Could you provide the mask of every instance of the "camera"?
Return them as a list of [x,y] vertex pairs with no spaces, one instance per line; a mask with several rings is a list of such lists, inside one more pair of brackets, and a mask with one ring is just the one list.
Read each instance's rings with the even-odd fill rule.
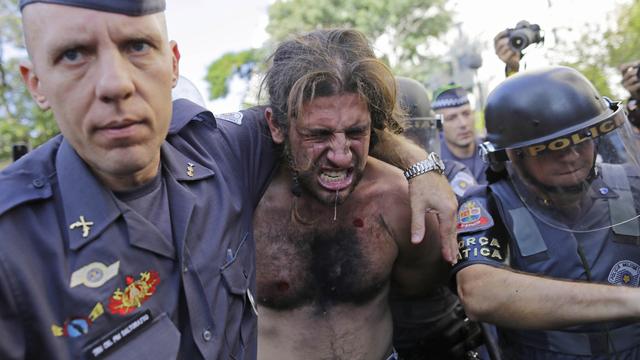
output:
[[531,24],[524,19],[516,24],[516,27],[512,29],[508,29],[507,35],[509,39],[509,44],[514,50],[519,52],[534,43],[538,43],[543,42],[544,38],[541,34],[541,27],[537,24]]

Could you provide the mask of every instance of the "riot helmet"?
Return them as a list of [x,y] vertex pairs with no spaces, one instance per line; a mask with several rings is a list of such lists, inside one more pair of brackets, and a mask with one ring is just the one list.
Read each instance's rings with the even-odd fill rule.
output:
[[[560,66],[524,72],[510,77],[493,90],[488,97],[485,112],[487,139],[480,147],[484,160],[491,163],[494,169],[499,165],[505,165],[511,183],[522,201],[535,216],[546,223],[560,229],[581,232],[592,231],[617,225],[638,218],[635,201],[631,195],[632,188],[640,188],[637,180],[621,187],[620,177],[638,179],[637,145],[621,104],[602,97],[591,83],[579,72],[568,67]],[[607,201],[611,204],[616,203],[613,199],[625,198],[628,204],[623,205],[627,210],[622,217],[605,217],[609,212],[595,210],[598,202]],[[610,158],[622,159],[617,165],[601,161]]]
[[422,84],[415,80],[407,77],[396,76],[398,95],[398,99],[401,108],[407,115],[404,127],[403,135],[422,147],[428,152],[440,152],[439,131],[442,127],[441,116],[433,113],[430,102],[427,90]]

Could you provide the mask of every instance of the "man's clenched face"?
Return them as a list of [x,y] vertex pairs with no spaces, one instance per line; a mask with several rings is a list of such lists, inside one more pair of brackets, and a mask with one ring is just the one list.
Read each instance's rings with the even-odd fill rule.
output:
[[304,189],[325,204],[342,203],[353,190],[362,177],[367,160],[371,130],[371,117],[366,103],[356,94],[349,93],[333,96],[319,97],[303,105],[300,118],[291,120],[287,140],[293,167],[298,173],[298,177]]

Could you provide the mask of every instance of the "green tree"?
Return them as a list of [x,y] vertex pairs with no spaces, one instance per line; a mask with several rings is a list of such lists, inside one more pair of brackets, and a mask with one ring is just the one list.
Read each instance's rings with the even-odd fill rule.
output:
[[630,61],[640,60],[640,44],[637,40],[640,36],[640,0],[630,0],[622,5],[610,15],[609,25],[604,28],[593,24],[587,26],[582,30],[583,34],[578,42],[571,44],[562,44],[559,54],[566,59],[563,64],[576,68],[592,81],[601,94],[615,98],[621,96],[613,91],[614,86],[611,75],[617,73],[617,66]]
[[441,70],[442,66],[428,52],[429,44],[448,30],[451,24],[451,13],[445,8],[446,0],[276,0],[269,8],[269,23],[267,27],[270,39],[262,48],[234,54],[227,54],[209,65],[210,99],[226,96],[228,90],[227,84],[234,75],[243,75],[248,78],[263,70],[265,56],[273,50],[274,44],[292,35],[320,28],[345,27],[357,29],[366,34],[376,46],[381,56],[392,68],[396,74],[408,76],[425,81],[431,73]]
[[[36,106],[22,82],[19,70],[19,62],[27,55],[23,44],[17,0],[0,0],[0,160],[10,157],[12,143],[25,142],[34,147],[39,145],[59,132],[50,112],[43,112]],[[8,53],[15,55],[9,56],[5,55]]]
[[640,60],[640,44],[638,40],[640,37],[640,0],[633,0],[628,4],[622,6],[618,11],[615,22],[616,26],[605,33],[605,37],[607,41],[606,47],[607,51],[606,61],[609,66],[616,67],[629,61]]

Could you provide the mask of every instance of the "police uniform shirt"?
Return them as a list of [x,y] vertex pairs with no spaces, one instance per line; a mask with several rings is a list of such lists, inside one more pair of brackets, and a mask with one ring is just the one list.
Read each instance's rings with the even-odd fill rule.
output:
[[[608,224],[619,223],[614,218],[621,208],[630,204],[633,214],[639,209],[640,189],[640,178],[632,172],[611,174],[613,170],[621,171],[622,165],[604,165],[600,172],[609,173],[611,180],[601,174],[592,182],[589,195],[594,203],[580,219],[589,228],[606,227],[602,230],[583,233],[563,231],[546,224],[533,215],[521,201],[510,182],[504,179],[488,186],[477,187],[469,190],[460,204],[458,215],[458,239],[461,258],[452,270],[453,280],[458,271],[474,264],[484,264],[499,267],[509,267],[519,271],[547,276],[554,278],[639,287],[640,279],[640,226],[638,219],[607,229]],[[608,351],[616,350],[621,358],[640,358],[640,325],[616,322],[577,326],[567,329],[547,331],[500,329],[500,335],[506,355],[524,359],[576,359],[581,358],[606,359]],[[630,185],[620,186],[614,183],[621,179],[627,179]]]
[[[253,295],[255,287],[255,250],[252,227],[253,212],[273,173],[276,157],[266,124],[255,120],[263,115],[255,111],[230,114],[222,120],[187,100],[176,100],[168,136],[161,149],[162,174],[168,200],[173,241],[168,240],[145,218],[125,209],[112,192],[103,187],[62,135],[54,138],[0,173],[0,359],[82,359],[105,358],[154,359],[175,358],[182,342],[181,354],[191,358],[220,359],[256,359],[256,310]],[[188,328],[180,333],[177,322],[181,315]]]
[[[453,154],[448,147],[442,136],[441,138],[441,147],[440,145],[441,154],[440,155],[443,160],[453,160],[461,163],[466,166],[468,170],[472,173],[478,184],[486,184],[487,182],[485,173],[488,166],[482,159],[479,152],[479,148],[477,145],[474,155],[468,158],[460,158]],[[482,140],[476,138],[476,145]]]
[[457,161],[450,159],[442,159],[445,166],[445,171],[444,173],[456,196],[458,201],[462,198],[467,190],[479,184],[467,166]]

